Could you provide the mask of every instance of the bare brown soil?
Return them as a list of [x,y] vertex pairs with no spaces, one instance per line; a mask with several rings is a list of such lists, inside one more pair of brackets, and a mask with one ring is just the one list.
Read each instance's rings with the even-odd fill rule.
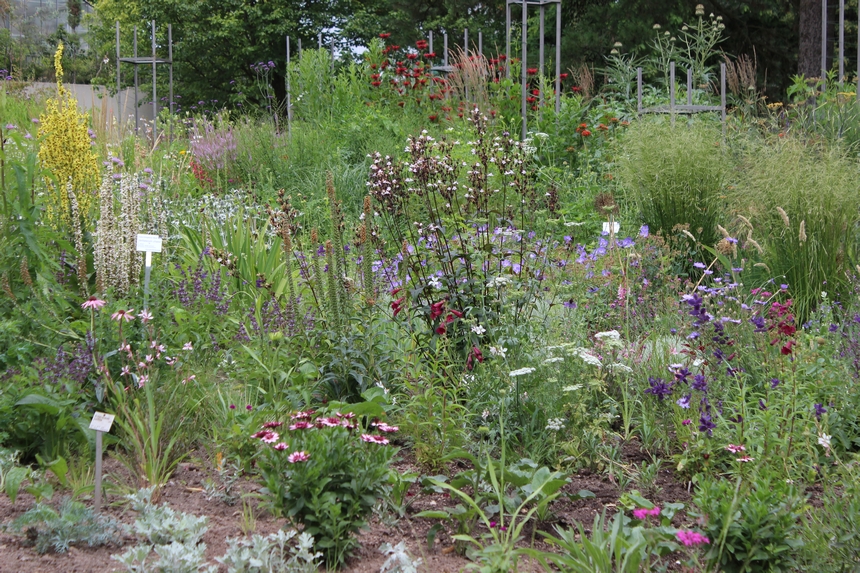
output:
[[[425,494],[416,483],[410,490],[411,505],[405,518],[397,520],[392,516],[373,519],[368,530],[360,534],[361,546],[344,569],[344,573],[377,573],[385,559],[377,550],[382,543],[394,544],[405,540],[412,555],[423,559],[421,570],[434,573],[454,573],[462,571],[469,561],[455,551],[451,531],[440,532],[432,549],[427,546],[427,533],[436,521],[413,517],[420,511],[454,505],[446,494]],[[203,538],[210,563],[226,552],[226,538],[243,536],[242,502],[232,505],[216,500],[207,500],[202,488],[205,479],[216,479],[208,462],[198,460],[181,464],[165,487],[160,501],[179,511],[208,516],[210,528]],[[95,573],[121,571],[110,556],[125,551],[120,547],[74,547],[66,554],[37,554],[24,537],[0,532],[0,573]],[[584,489],[596,494],[594,498],[572,500],[562,496],[553,504],[551,521],[538,524],[538,530],[552,532],[554,526],[569,527],[581,522],[588,528],[596,515],[605,509],[608,515],[614,514],[620,491],[604,477],[587,472],[569,475],[571,481],[563,490],[572,494]],[[671,470],[662,469],[656,484],[663,490],[651,498],[656,502],[689,502],[690,496],[685,485],[678,481]],[[33,503],[33,497],[23,492],[13,506],[6,496],[0,496],[0,523],[7,523],[24,513]],[[127,509],[119,493],[108,493],[104,513],[124,523],[133,523],[135,514]],[[258,510],[255,516],[254,532],[265,535],[287,525],[284,519],[276,519]],[[244,479],[235,484],[236,493],[253,493],[260,487],[254,482]],[[636,462],[641,455],[636,448],[626,447],[625,458]],[[111,459],[105,464],[109,473],[121,475],[121,468]],[[396,463],[398,471],[415,470],[414,465],[407,460]],[[536,563],[522,563],[522,572],[543,571]],[[534,536],[535,547],[547,549],[539,534]],[[526,530],[526,543],[532,543],[532,530]],[[123,542],[128,545],[137,541],[127,535]]]

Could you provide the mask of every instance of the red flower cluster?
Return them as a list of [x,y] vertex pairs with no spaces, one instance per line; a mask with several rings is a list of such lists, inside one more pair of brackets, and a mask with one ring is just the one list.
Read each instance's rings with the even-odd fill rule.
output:
[[474,362],[482,363],[485,360],[481,351],[478,347],[474,346],[469,354],[467,359],[466,366],[469,371],[473,370]]
[[[393,316],[395,317],[403,310],[403,306],[405,302],[405,296],[397,299],[393,301],[390,305],[393,311]],[[391,296],[395,296],[403,289],[397,288],[391,291]],[[404,102],[399,102],[402,104]]]
[[527,70],[526,70],[528,75],[535,75],[538,73],[538,69],[536,68],[527,68]]
[[429,45],[427,41],[425,40],[417,40],[415,44],[416,49],[417,49],[422,51],[427,49]]
[[389,33],[380,33],[379,36],[382,39],[387,39],[392,35]]

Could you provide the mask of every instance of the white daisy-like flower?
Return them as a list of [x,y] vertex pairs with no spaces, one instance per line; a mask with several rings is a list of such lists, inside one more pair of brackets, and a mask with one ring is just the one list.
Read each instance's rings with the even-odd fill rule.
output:
[[482,326],[480,325],[476,325],[471,327],[471,331],[477,335],[479,336],[484,334],[487,330]]

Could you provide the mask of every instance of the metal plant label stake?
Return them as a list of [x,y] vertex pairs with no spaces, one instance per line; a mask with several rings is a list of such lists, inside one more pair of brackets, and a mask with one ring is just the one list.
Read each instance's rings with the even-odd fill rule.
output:
[[102,456],[103,458],[102,434],[110,431],[115,415],[99,412],[95,412],[91,421],[89,428],[96,431],[96,448],[95,471],[94,498],[94,510],[97,514],[100,510],[102,487]]
[[151,275],[152,257],[152,252],[160,253],[162,250],[162,240],[158,235],[142,234],[136,235],[136,250],[139,252],[145,252],[145,266],[144,289],[144,310],[148,309],[149,284]]

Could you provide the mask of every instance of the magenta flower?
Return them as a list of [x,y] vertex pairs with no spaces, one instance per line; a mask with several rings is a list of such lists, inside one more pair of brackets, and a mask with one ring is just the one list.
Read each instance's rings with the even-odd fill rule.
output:
[[730,444],[725,447],[725,451],[726,450],[732,453],[737,453],[745,451],[745,446],[743,445],[738,445]]
[[337,427],[341,425],[340,420],[336,417],[325,417],[327,418],[322,418],[317,421],[317,424],[322,427]]
[[705,536],[697,532],[686,530],[679,530],[676,534],[677,539],[685,546],[690,547],[705,544],[709,544],[710,540]]
[[290,454],[287,459],[291,463],[303,462],[308,461],[310,456],[307,452],[303,451],[297,451]]
[[129,322],[134,320],[134,308],[126,310],[119,310],[112,314],[111,318],[116,321],[123,322],[121,321]]
[[304,421],[299,421],[289,426],[289,430],[299,430],[312,428],[314,426],[310,422]]
[[378,444],[385,445],[389,443],[388,439],[381,436],[368,434],[362,434],[361,437],[362,440],[369,443],[374,443]]
[[101,308],[107,303],[103,300],[101,300],[94,296],[91,296],[80,306],[84,309],[91,309],[96,310]]
[[306,419],[311,418],[314,413],[316,413],[312,410],[307,410],[309,411],[299,411],[295,414],[290,417],[293,419]]
[[638,508],[633,510],[633,515],[636,519],[640,520],[644,520],[651,515],[655,517],[660,515],[661,509],[656,506],[652,509],[642,508]]
[[272,431],[268,431],[260,440],[266,443],[272,443],[277,442],[280,437],[278,433]]
[[274,421],[270,422],[267,422],[262,425],[262,428],[267,429],[275,428],[279,427],[284,424],[283,423],[279,421]]
[[737,462],[745,463],[754,461],[755,458],[748,456],[743,456],[741,457],[736,459]]
[[276,450],[279,451],[283,451],[287,449],[289,445],[284,442],[280,442],[274,446],[272,447]]

